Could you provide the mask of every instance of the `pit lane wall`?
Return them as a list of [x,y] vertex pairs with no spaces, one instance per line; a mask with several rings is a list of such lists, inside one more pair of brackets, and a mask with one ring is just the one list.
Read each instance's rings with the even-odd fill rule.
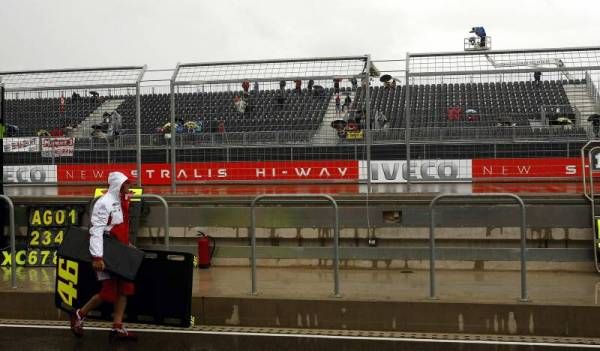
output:
[[[409,169],[405,160],[371,160],[371,183],[404,183],[409,176],[414,182],[466,182],[537,180],[545,181],[566,180],[578,181],[582,175],[580,158],[575,157],[569,158],[516,158],[476,159],[413,160]],[[363,182],[367,180],[367,161],[343,160],[299,160],[282,162],[273,161],[255,162],[250,161],[238,162],[182,162],[177,165],[176,175],[178,182],[230,182],[243,181],[247,182],[300,181]],[[135,163],[115,163],[113,164],[69,164],[47,165],[9,165],[3,167],[3,184],[44,184],[48,185],[93,184],[105,183],[109,172],[120,171],[133,178],[138,178]],[[147,185],[168,185],[171,181],[171,165],[167,163],[144,163],[142,167],[142,184]]]

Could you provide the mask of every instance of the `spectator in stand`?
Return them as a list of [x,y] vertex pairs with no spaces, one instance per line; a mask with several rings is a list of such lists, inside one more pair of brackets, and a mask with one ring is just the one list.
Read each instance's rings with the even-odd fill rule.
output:
[[534,81],[536,82],[540,82],[542,74],[540,71],[535,71],[533,77],[534,75]]
[[65,111],[65,100],[64,96],[61,95],[60,99],[59,100],[59,109],[60,113],[64,113]]
[[113,130],[111,131],[113,132],[108,134],[112,135],[119,135],[121,134],[122,124],[122,117],[117,111],[113,111],[110,115],[110,124],[109,131]]
[[198,132],[198,124],[194,121],[186,121],[184,125],[185,132],[189,134],[193,134]]
[[65,132],[66,133],[64,133],[66,137],[73,137],[74,135],[74,129],[75,129],[72,125],[68,125],[64,127]]
[[301,89],[302,81],[300,80],[294,80],[295,86],[295,90],[297,95],[300,95],[301,93]]
[[243,99],[236,95],[234,98],[234,105],[236,109],[239,113],[245,113],[246,106],[247,104],[244,99]]
[[386,116],[382,112],[378,110],[375,115],[376,121],[379,129],[384,129],[388,127],[388,120]]
[[80,98],[80,94],[79,94],[75,92],[73,92],[72,95],[72,100],[76,100]]
[[319,85],[315,85],[313,88],[314,92],[313,94],[316,96],[323,96],[325,93],[325,91],[323,87]]
[[53,137],[60,137],[64,136],[64,133],[62,128],[56,127],[50,131],[50,135]]
[[99,99],[99,93],[95,91],[89,91],[89,94],[92,95],[93,99],[93,100],[97,102]]
[[15,125],[11,124],[6,124],[5,132],[5,136],[8,137],[14,137],[18,136],[19,132],[19,127]]
[[280,91],[285,91],[286,83],[284,80],[281,80],[279,84],[280,88]]
[[224,120],[223,122],[222,120],[218,122],[218,133],[222,134],[225,133],[225,127]]
[[345,129],[347,130],[345,131],[355,131],[359,130],[359,123],[352,119],[349,119],[347,125]]
[[459,107],[454,106],[454,107],[449,108],[447,112],[447,117],[449,121],[456,121],[460,120],[461,112],[462,114],[462,109]]
[[350,81],[352,85],[352,90],[355,91],[357,90],[358,83],[356,78],[351,78]]
[[36,135],[39,137],[49,137],[51,136],[49,132],[48,131],[44,129],[41,129],[37,131]]
[[338,118],[340,117],[341,109],[340,102],[340,98],[339,94],[337,94],[335,100],[336,118]]
[[248,80],[244,80],[242,83],[242,87],[245,95],[247,95],[249,93],[250,83]]
[[176,134],[181,134],[185,132],[184,124],[185,124],[184,120],[181,118],[179,119],[178,119],[176,123],[175,130]]
[[344,104],[343,105],[342,110],[347,112],[349,109],[352,101],[350,97],[350,94],[346,94],[346,96],[344,100]]
[[595,113],[593,114],[592,114],[588,117],[588,121],[592,122],[593,131],[595,139],[596,138],[598,138],[600,133],[600,114]]
[[479,117],[477,113],[477,110],[473,109],[467,109],[465,112],[466,117],[467,121],[471,122],[478,121],[479,119]]
[[340,88],[340,80],[341,79],[337,78],[333,80],[334,84],[334,92],[335,94],[339,94]]
[[253,88],[255,96],[258,96],[259,92],[259,83],[255,81],[254,84]]
[[484,48],[485,46],[486,48],[486,33],[484,28],[482,27],[473,27],[470,33],[475,33],[480,39],[480,47]]
[[310,79],[312,80],[309,80],[307,88],[308,89],[308,93],[311,94],[313,89],[314,84],[314,80]]
[[284,92],[283,90],[279,90],[277,93],[277,103],[280,110],[282,110],[284,107],[285,99]]

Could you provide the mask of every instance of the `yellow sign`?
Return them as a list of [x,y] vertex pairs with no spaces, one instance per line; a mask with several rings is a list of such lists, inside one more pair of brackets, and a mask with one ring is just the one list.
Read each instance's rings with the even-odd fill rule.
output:
[[68,260],[61,257],[59,260],[57,268],[58,269],[57,276],[57,292],[64,304],[70,307],[75,307],[74,303],[78,295],[77,287],[78,279],[78,268],[79,263],[74,261]]
[[[55,265],[57,261],[56,250],[17,250],[15,256],[15,261],[17,266],[46,266]],[[0,266],[7,267],[11,266],[11,252],[8,250],[2,250],[1,253],[2,258]]]
[[77,208],[46,207],[48,208],[33,208],[30,210],[29,221],[29,226],[60,227],[75,225],[79,225],[79,218]]
[[66,230],[62,228],[32,228],[29,232],[29,247],[47,247],[58,246],[62,243],[64,235]]
[[363,139],[363,132],[362,130],[360,131],[347,131],[346,135],[346,139]]
[[[140,201],[143,190],[142,188],[130,188],[129,190],[133,197],[131,200],[133,202]],[[107,188],[96,188],[94,194],[94,198],[97,198],[105,194],[107,190]]]

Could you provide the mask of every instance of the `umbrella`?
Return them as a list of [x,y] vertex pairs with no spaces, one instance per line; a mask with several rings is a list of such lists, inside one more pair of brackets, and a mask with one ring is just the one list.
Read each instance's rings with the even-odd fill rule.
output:
[[591,114],[588,118],[587,121],[591,121],[600,119],[600,114],[594,113],[595,114]]
[[569,125],[573,123],[569,118],[564,117],[560,117],[556,119],[556,121],[557,123],[563,125]]
[[331,122],[331,127],[335,129],[340,129],[344,128],[347,124],[347,122],[343,120],[335,120]]
[[382,75],[379,79],[381,83],[382,82],[384,83],[390,81],[392,78],[392,76],[388,74],[384,74],[386,75]]
[[189,122],[185,122],[184,127],[188,129],[194,129],[198,128],[198,124],[194,121],[187,121]]
[[6,127],[6,133],[9,137],[18,135],[19,131],[19,127],[15,125],[11,124],[7,124]]
[[467,109],[466,112],[468,114],[476,114],[477,112],[476,110],[472,109]]

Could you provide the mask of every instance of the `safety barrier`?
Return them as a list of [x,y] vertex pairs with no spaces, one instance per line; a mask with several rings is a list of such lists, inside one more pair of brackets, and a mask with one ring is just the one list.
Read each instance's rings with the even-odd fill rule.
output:
[[526,250],[526,211],[524,202],[519,196],[509,193],[482,193],[480,194],[442,194],[435,197],[429,204],[430,212],[430,235],[429,239],[430,259],[430,299],[436,299],[436,286],[435,263],[436,258],[435,235],[435,206],[439,200],[446,198],[480,197],[495,198],[503,197],[506,198],[511,198],[517,201],[521,209],[521,225],[520,256],[521,268],[520,272],[521,276],[521,292],[520,301],[524,302],[528,301],[526,267]]
[[333,295],[336,297],[340,297],[339,278],[339,214],[337,202],[331,196],[323,194],[281,194],[269,195],[260,195],[254,198],[251,204],[251,229],[250,233],[251,239],[251,295],[257,295],[256,280],[256,235],[255,230],[256,226],[255,209],[256,205],[260,200],[267,199],[288,199],[288,201],[278,201],[282,203],[290,202],[290,199],[307,198],[320,198],[328,200],[332,205],[334,209],[334,256],[333,260],[334,278],[334,288]]

